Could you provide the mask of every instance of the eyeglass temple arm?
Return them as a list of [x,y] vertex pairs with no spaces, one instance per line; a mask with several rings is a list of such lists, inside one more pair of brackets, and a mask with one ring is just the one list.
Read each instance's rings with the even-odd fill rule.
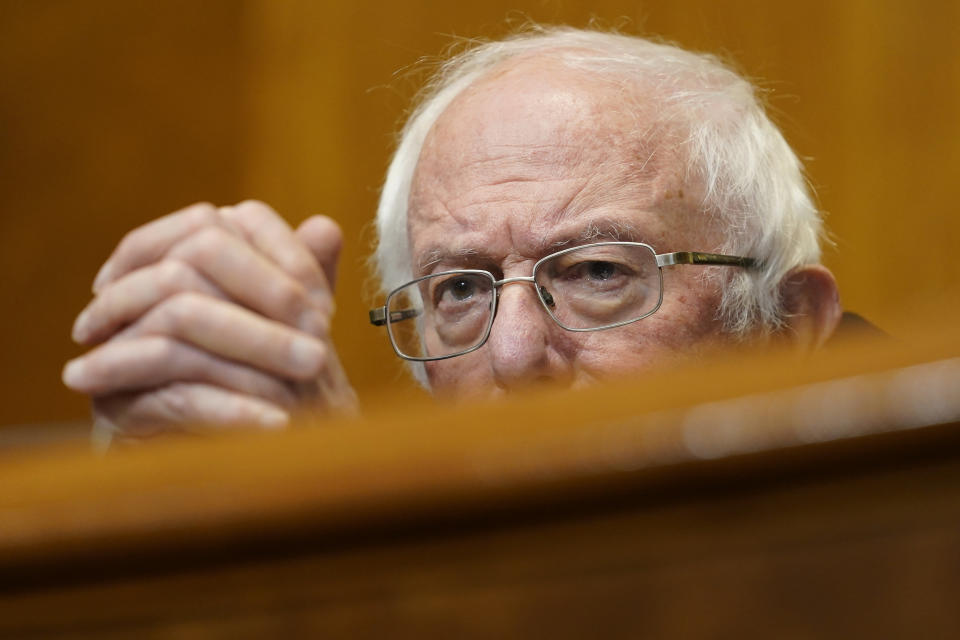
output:
[[[369,311],[369,316],[371,324],[378,326],[382,326],[387,324],[387,313],[386,306],[373,309]],[[390,314],[390,322],[397,322],[416,317],[422,313],[416,309],[401,309],[403,310],[393,311]]]
[[710,253],[685,251],[665,254],[660,254],[656,256],[658,267],[680,264],[710,265],[719,266],[736,266],[750,268],[759,266],[759,260],[752,258]]

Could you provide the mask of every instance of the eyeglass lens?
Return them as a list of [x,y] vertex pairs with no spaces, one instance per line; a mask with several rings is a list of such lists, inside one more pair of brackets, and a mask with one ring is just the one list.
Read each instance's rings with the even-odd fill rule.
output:
[[[654,252],[643,244],[600,243],[560,252],[538,263],[534,273],[537,292],[550,315],[564,328],[576,330],[602,329],[634,321],[654,311],[660,302],[661,282]],[[485,273],[465,272],[447,272],[411,283],[392,294],[386,304],[391,321],[388,325],[391,339],[402,355],[415,358],[433,358],[453,355],[468,351],[483,342],[492,323],[495,291],[493,276]]]
[[600,329],[629,322],[652,312],[660,302],[660,275],[655,254],[647,246],[636,244],[595,244],[556,254],[541,262],[536,269],[534,277],[540,290],[548,292],[554,303],[544,297],[549,312],[564,328],[578,330]]
[[391,340],[403,355],[416,358],[441,357],[469,350],[484,339],[492,316],[494,289],[494,279],[490,274],[463,272],[441,274],[412,283],[394,293],[388,300],[387,307],[392,317],[398,317],[396,312],[405,311],[406,316],[412,316],[409,310],[416,310],[416,321],[391,322],[389,326]]

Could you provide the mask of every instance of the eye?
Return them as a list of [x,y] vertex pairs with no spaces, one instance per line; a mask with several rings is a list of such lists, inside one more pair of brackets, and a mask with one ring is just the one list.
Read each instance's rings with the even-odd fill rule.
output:
[[475,284],[467,278],[453,278],[444,282],[438,290],[439,295],[443,296],[448,294],[453,300],[459,301],[463,301],[472,297],[476,290]]
[[449,310],[458,309],[465,309],[486,299],[486,295],[490,290],[490,284],[482,278],[469,274],[455,274],[447,276],[440,276],[430,284],[431,290],[430,297],[434,307]]
[[613,261],[595,260],[586,260],[565,267],[562,278],[571,282],[580,282],[584,284],[605,285],[631,274],[631,270],[625,265]]
[[613,277],[617,274],[617,266],[610,262],[593,261],[584,264],[583,266],[587,276],[596,280],[607,280]]
[[636,279],[637,275],[630,265],[617,260],[591,259],[573,261],[557,265],[561,269],[555,270],[552,278],[554,287],[562,286],[564,291],[571,293],[578,291],[583,294],[598,295],[613,294],[632,284]]

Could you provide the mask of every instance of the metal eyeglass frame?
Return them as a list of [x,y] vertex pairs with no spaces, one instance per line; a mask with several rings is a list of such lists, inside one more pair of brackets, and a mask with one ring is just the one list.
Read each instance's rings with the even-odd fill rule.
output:
[[[465,355],[482,347],[488,340],[496,314],[500,290],[504,285],[521,282],[533,283],[538,298],[551,319],[564,330],[575,332],[589,332],[610,329],[636,322],[653,314],[660,308],[663,300],[663,267],[684,264],[711,266],[727,266],[747,268],[756,268],[760,262],[755,258],[691,251],[684,251],[659,254],[648,244],[636,242],[608,241],[574,246],[546,256],[534,264],[531,276],[505,278],[498,281],[490,271],[474,269],[462,269],[445,271],[416,278],[392,290],[388,295],[384,305],[369,311],[370,323],[376,326],[388,326],[388,336],[395,353],[405,360],[421,362],[441,360]],[[549,303],[544,297],[545,293],[536,281],[537,272],[542,264],[565,254],[586,248],[611,245],[643,247],[654,255],[658,269],[659,285],[659,296],[656,305],[649,311],[635,318],[599,327],[581,329],[568,327],[552,314]],[[477,344],[468,349],[451,354],[440,356],[416,357],[403,354],[397,345],[389,328],[392,323],[417,317],[422,312],[415,309],[402,309],[388,314],[389,304],[394,295],[404,289],[421,281],[436,277],[457,274],[483,275],[490,279],[495,294],[491,297],[491,313],[484,334]]]

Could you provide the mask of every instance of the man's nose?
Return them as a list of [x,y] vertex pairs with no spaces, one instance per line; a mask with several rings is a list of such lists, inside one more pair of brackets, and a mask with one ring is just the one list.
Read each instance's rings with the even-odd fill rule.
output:
[[496,314],[487,345],[490,354],[495,382],[499,388],[510,390],[535,382],[568,380],[571,376],[570,368],[553,342],[557,331],[561,330],[546,313],[537,296],[532,284],[518,282],[505,284],[501,289]]

